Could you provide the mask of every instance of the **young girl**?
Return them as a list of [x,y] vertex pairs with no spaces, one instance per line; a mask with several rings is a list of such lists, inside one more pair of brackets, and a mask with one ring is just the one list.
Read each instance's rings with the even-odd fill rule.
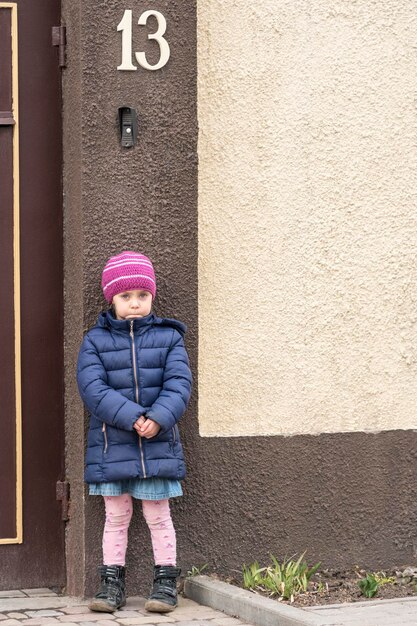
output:
[[151,262],[144,254],[127,251],[109,259],[102,273],[102,285],[104,296],[111,308],[101,313],[95,326],[85,335],[78,358],[77,377],[80,394],[91,416],[86,457],[85,481],[89,484],[89,495],[103,495],[106,513],[103,538],[103,565],[99,567],[101,588],[88,607],[94,611],[113,612],[126,604],[125,579],[125,558],[128,536],[128,529],[132,514],[132,497],[142,500],[143,514],[150,530],[155,564],[153,589],[145,607],[148,611],[171,612],[177,605],[176,580],[181,570],[176,567],[176,538],[169,507],[169,498],[182,495],[180,480],[185,476],[184,458],[177,423],[185,411],[190,396],[192,379],[183,338],[186,326],[177,320],[157,317],[151,310],[156,291],[155,273]]

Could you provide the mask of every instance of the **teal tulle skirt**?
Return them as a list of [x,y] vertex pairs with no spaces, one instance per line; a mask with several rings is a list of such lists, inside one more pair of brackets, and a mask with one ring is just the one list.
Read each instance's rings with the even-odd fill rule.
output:
[[159,500],[166,499],[183,495],[181,484],[178,480],[170,479],[165,479],[153,477],[144,479],[137,478],[120,480],[111,482],[93,483],[89,483],[89,495],[116,496],[124,494],[128,494],[137,499],[148,500]]

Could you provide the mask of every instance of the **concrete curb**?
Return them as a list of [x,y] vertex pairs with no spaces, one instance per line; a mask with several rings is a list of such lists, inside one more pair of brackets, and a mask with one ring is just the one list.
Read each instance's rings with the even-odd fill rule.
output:
[[337,624],[335,618],[319,616],[295,607],[280,603],[274,600],[263,597],[229,584],[220,581],[214,580],[207,576],[200,575],[185,579],[184,590],[185,596],[197,602],[222,611],[229,615],[258,626],[315,626]]

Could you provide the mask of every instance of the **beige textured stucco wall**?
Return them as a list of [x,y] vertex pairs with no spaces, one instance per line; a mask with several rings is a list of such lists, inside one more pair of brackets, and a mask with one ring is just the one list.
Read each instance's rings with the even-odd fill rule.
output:
[[199,427],[202,436],[260,435],[382,430],[416,428],[417,368],[417,281],[416,258],[417,230],[417,129],[416,114],[417,68],[416,57],[417,1],[405,0],[318,0],[314,2],[274,0],[241,1],[198,0],[199,233]]

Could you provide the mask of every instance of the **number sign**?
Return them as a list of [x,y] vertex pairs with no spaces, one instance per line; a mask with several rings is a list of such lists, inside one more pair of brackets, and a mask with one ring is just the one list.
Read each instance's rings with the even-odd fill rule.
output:
[[[139,65],[145,69],[153,71],[160,69],[165,66],[169,59],[170,55],[170,48],[168,43],[164,36],[166,29],[166,22],[165,18],[159,11],[153,10],[147,10],[139,16],[138,25],[146,25],[147,21],[150,16],[154,16],[157,21],[158,28],[156,32],[148,34],[148,39],[154,40],[158,43],[160,51],[160,56],[158,62],[152,66],[147,60],[145,52],[135,52],[135,58]],[[122,19],[118,25],[116,30],[122,32],[122,63],[116,68],[120,70],[134,71],[138,69],[132,62],[132,10],[126,8]]]

